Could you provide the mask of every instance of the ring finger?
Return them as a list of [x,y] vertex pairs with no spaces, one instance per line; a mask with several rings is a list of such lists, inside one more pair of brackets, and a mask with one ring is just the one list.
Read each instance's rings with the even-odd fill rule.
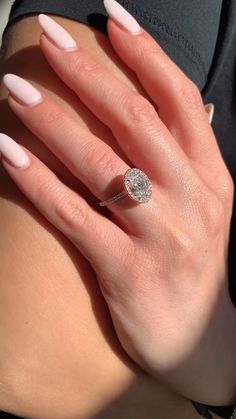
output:
[[13,139],[4,134],[0,134],[0,150],[3,164],[8,173],[19,188],[28,198],[44,217],[68,238],[81,252],[85,258],[89,261],[96,272],[106,272],[110,279],[114,278],[114,272],[117,273],[117,266],[122,269],[133,253],[133,246],[132,241],[128,235],[121,229],[101,214],[96,211],[80,196],[60,181],[54,173],[34,155],[27,149],[19,146]]
[[[23,79],[15,75],[9,74],[4,76],[4,83],[11,93],[8,99],[12,109],[22,121],[65,165],[99,200],[105,200],[111,196],[119,193],[123,188],[123,179],[124,173],[131,167],[116,154],[112,148],[97,137],[82,127],[76,122],[64,111],[50,99],[43,96],[33,86]],[[143,210],[136,205],[132,205],[132,211],[129,211],[129,206],[126,200],[120,200],[113,203],[108,207],[122,220],[122,223],[130,233],[138,233],[141,229],[143,234],[145,230],[145,222],[140,223],[143,217]],[[149,203],[149,218],[154,210],[154,204]],[[24,92],[22,97],[21,92]]]

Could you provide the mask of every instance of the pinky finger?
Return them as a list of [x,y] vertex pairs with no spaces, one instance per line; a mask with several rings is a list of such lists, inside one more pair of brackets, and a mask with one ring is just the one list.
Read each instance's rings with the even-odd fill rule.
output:
[[208,115],[209,123],[211,124],[213,119],[214,113],[214,104],[210,103],[209,103],[205,105],[205,109]]
[[0,134],[0,150],[2,157],[2,162],[4,167],[10,176],[19,188],[35,206],[45,218],[59,230],[80,250],[83,255],[91,264],[97,273],[111,272],[113,266],[120,266],[120,260],[116,260],[122,252],[122,260],[124,257],[124,249],[127,249],[130,244],[129,236],[115,224],[108,219],[97,212],[80,196],[60,181],[54,173],[34,155],[30,151],[19,145],[12,139],[4,134]]

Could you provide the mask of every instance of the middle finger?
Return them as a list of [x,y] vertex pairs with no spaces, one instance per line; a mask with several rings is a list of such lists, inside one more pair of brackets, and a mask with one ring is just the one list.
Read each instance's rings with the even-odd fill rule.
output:
[[[179,182],[179,174],[181,166],[190,167],[186,156],[165,125],[160,119],[154,106],[144,97],[133,90],[118,79],[107,69],[92,58],[82,47],[66,50],[55,46],[55,35],[59,30],[65,32],[58,24],[49,17],[40,15],[39,21],[47,36],[41,35],[41,47],[49,63],[62,80],[72,89],[92,112],[105,124],[111,129],[118,143],[132,163],[164,186],[173,189]],[[54,44],[47,38],[53,39]]]

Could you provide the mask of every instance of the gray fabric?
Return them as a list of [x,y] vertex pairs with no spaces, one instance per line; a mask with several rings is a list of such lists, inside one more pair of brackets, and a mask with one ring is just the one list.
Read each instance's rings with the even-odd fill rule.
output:
[[[200,90],[205,86],[209,69],[212,61],[218,32],[222,2],[222,0],[157,0],[146,0],[145,3],[141,0],[131,1],[123,0],[119,2],[137,18],[142,25],[160,44],[172,58],[198,86]],[[48,13],[53,13],[71,18],[92,26],[96,27],[106,33],[106,24],[107,18],[104,6],[102,0],[16,0],[13,6],[10,17],[10,22],[22,15],[41,12]]]

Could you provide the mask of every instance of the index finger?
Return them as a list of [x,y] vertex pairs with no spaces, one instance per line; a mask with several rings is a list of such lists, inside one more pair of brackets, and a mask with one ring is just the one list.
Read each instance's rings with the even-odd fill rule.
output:
[[12,179],[22,192],[26,196],[45,218],[70,240],[78,249],[89,262],[96,272],[109,272],[112,280],[112,273],[117,273],[117,265],[122,270],[132,251],[132,240],[120,227],[98,212],[88,204],[86,200],[81,196],[62,182],[46,165],[27,149],[17,143],[10,137],[4,134],[0,133],[0,152],[2,156],[2,164]]

